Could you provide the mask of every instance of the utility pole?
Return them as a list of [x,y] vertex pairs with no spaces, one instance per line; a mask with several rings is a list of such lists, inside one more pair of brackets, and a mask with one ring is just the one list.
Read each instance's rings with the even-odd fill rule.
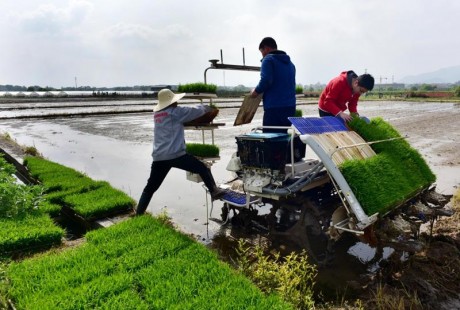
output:
[[75,75],[75,89],[77,89],[77,78]]

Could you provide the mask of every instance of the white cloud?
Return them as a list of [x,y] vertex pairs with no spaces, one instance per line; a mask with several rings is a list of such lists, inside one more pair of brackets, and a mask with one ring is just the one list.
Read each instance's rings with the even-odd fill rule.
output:
[[74,30],[78,25],[82,24],[91,12],[93,7],[93,6],[90,2],[82,0],[75,0],[69,2],[68,6],[62,8],[51,4],[40,5],[37,9],[30,11],[25,11],[20,13],[16,13],[14,17],[17,23],[26,33],[39,34],[46,36],[50,36],[69,33]]
[[[176,0],[70,0],[49,0],[42,2],[31,0],[3,0],[0,15],[0,34],[3,40],[0,55],[0,83],[37,84],[60,86],[71,85],[75,74],[86,85],[96,86],[177,83],[203,80],[203,72],[209,65],[208,59],[219,58],[222,49],[225,64],[243,64],[241,48],[245,48],[245,65],[260,66],[260,54],[257,48],[262,37],[271,36],[277,40],[279,48],[286,51],[292,58],[297,68],[297,81],[304,84],[328,81],[342,70],[353,69],[360,73],[366,69],[377,77],[395,77],[395,81],[404,77],[460,64],[457,56],[460,44],[455,35],[460,26],[460,0],[388,0],[384,1],[354,0],[288,0],[281,2],[270,0],[234,0],[185,2]],[[213,83],[231,85],[244,84],[252,87],[258,80],[258,74],[234,71],[209,70],[208,80]]]

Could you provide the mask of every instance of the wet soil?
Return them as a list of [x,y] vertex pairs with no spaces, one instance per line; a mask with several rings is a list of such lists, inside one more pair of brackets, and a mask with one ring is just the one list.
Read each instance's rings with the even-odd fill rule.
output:
[[[424,250],[412,254],[408,251],[395,251],[392,247],[379,248],[374,244],[346,235],[335,244],[335,258],[328,266],[320,267],[318,281],[324,299],[340,301],[343,297],[364,300],[368,308],[394,309],[398,308],[429,309],[460,309],[460,226],[459,212],[451,218],[442,218],[435,223],[431,238],[426,227],[420,238]],[[35,146],[45,157],[86,173],[92,178],[106,180],[129,194],[136,199],[141,193],[149,172],[152,132],[151,113],[91,115],[28,120],[24,119],[0,119],[1,133],[8,132],[12,140],[0,137],[0,147],[8,150],[20,159],[24,151],[13,142],[28,146]],[[399,102],[381,101],[377,102],[360,102],[360,113],[370,118],[381,117],[392,124],[424,157],[437,177],[437,191],[444,194],[455,194],[460,187],[460,103]],[[159,213],[165,210],[178,228],[216,249],[229,260],[237,238],[244,238],[256,244],[269,243],[279,250],[287,252],[293,248],[287,240],[267,240],[262,233],[249,232],[230,226],[223,226],[208,220],[206,215],[212,210],[211,217],[220,217],[221,205],[216,201],[212,206],[201,184],[187,181],[182,171],[171,171],[161,188],[156,194],[148,210],[153,213]],[[251,124],[237,127],[231,126],[238,110],[224,102],[216,121],[227,124],[214,132],[214,138],[221,151],[221,159],[211,167],[217,183],[226,182],[230,177],[225,168],[236,147],[235,135],[246,133],[256,126],[261,125],[262,110],[257,112]],[[187,131],[186,140],[192,142],[211,139],[210,132]],[[302,101],[299,106],[305,116],[317,116],[317,105]],[[3,113],[0,106],[0,118]],[[451,206],[459,210],[458,205]]]

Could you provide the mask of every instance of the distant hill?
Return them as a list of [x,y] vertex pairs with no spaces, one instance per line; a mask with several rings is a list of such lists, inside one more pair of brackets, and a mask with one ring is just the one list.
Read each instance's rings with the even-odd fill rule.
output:
[[454,83],[460,81],[460,64],[459,66],[455,66],[444,68],[438,70],[417,75],[407,76],[401,79],[399,82],[409,84],[427,83],[425,84],[434,83]]

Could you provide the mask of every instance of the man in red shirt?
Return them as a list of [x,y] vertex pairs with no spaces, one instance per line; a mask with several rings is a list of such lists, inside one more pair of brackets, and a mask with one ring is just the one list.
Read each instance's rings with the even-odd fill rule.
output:
[[[354,115],[359,115],[357,109],[357,105],[360,95],[372,90],[374,86],[374,78],[369,74],[365,74],[358,76],[352,71],[345,71],[338,76],[331,80],[323,91],[320,97],[318,106],[319,108],[319,114],[321,117],[326,116],[337,116],[342,118],[346,122],[350,121]],[[344,113],[348,108],[350,114]]]

